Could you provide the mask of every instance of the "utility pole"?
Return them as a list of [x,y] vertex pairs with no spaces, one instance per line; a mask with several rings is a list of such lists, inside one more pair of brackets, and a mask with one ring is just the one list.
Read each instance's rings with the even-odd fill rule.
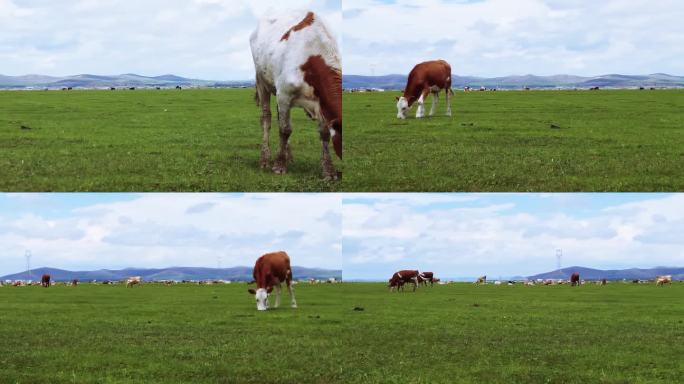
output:
[[26,250],[25,255],[26,260],[27,276],[27,280],[32,280],[30,264],[30,260],[32,255],[30,250]]

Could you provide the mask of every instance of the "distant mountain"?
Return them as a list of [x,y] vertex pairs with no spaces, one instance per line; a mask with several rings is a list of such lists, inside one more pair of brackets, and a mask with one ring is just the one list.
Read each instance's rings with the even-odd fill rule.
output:
[[[252,281],[252,267],[240,267],[224,268],[174,267],[158,269],[130,268],[119,270],[71,271],[53,268],[39,268],[31,270],[31,280],[39,280],[44,273],[49,274],[54,281],[69,281],[73,279],[84,281],[96,280],[100,281],[109,280],[121,280],[131,276],[140,276],[146,281],[163,280],[197,280],[220,279],[235,281]],[[342,270],[333,270],[292,266],[294,280],[309,279],[327,279],[331,277],[342,280]],[[26,272],[22,272],[0,277],[0,280],[30,280]]]
[[[662,73],[636,76],[613,74],[591,77],[585,77],[569,75],[539,76],[532,75],[499,77],[491,78],[460,76],[452,76],[452,88],[461,88],[468,86],[475,88],[519,89],[525,87],[541,89],[556,88],[588,88],[596,86],[610,88],[669,87],[684,87],[684,76],[674,76]],[[364,76],[354,75],[343,75],[343,89],[376,88],[390,90],[404,90],[407,80],[407,75]]]
[[573,272],[579,273],[582,279],[591,280],[605,279],[610,280],[620,280],[625,279],[629,280],[640,279],[653,279],[659,275],[672,275],[674,280],[684,280],[684,267],[657,267],[649,269],[637,269],[637,268],[618,270],[602,270],[576,266],[571,267],[566,267],[562,269],[530,276],[529,279],[568,279]]
[[253,86],[254,81],[220,81],[193,79],[186,78],[170,74],[159,76],[151,77],[134,74],[126,74],[111,76],[106,76],[87,74],[81,74],[79,75],[60,77],[56,77],[37,75],[13,76],[8,76],[0,75],[0,89],[51,88],[53,89],[66,87],[81,88],[137,87],[169,87],[173,88],[177,86],[230,87],[240,87]]

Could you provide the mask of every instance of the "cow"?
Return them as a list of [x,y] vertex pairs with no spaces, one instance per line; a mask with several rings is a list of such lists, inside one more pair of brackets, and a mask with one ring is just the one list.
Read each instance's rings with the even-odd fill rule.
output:
[[342,160],[342,82],[341,59],[336,41],[328,28],[318,15],[310,11],[304,15],[300,12],[262,18],[256,31],[251,35],[250,42],[256,73],[256,104],[261,107],[261,124],[263,132],[260,161],[261,169],[270,168],[270,159],[269,134],[271,126],[271,115],[270,102],[272,94],[276,96],[280,142],[279,152],[271,169],[277,174],[287,173],[287,164],[293,160],[289,140],[292,131],[290,115],[292,107],[302,107],[311,119],[318,121],[321,144],[321,163],[324,179],[335,180],[341,176],[334,169],[328,147],[331,140],[336,155]]
[[657,276],[656,279],[656,285],[658,286],[662,286],[665,284],[672,284],[672,276],[670,275],[664,275],[660,276]]
[[607,279],[603,278],[602,280],[601,278],[600,285],[606,285],[607,283]]
[[126,286],[129,287],[133,287],[131,286],[137,285],[142,283],[142,277],[138,276],[132,276],[134,277],[129,277],[126,282]]
[[475,283],[476,284],[486,284],[487,276],[485,275],[481,276],[480,276]]
[[571,286],[579,286],[580,284],[580,277],[579,273],[575,272],[573,273],[572,273],[570,278]]
[[258,258],[253,269],[253,277],[258,289],[248,289],[249,293],[255,295],[257,310],[264,311],[269,308],[268,294],[270,294],[275,286],[276,292],[275,308],[279,307],[280,303],[281,283],[285,280],[291,300],[291,308],[297,308],[297,305],[292,286],[292,272],[290,263],[290,259],[287,253],[282,251],[265,254]]
[[74,287],[78,285],[78,279],[72,279],[71,284],[71,286],[75,286]]
[[174,88],[177,90],[182,90],[182,87],[179,85],[178,85]]
[[432,93],[433,97],[431,110],[429,115],[433,116],[435,112],[439,97],[439,93],[443,90],[446,92],[447,116],[451,116],[451,96],[453,96],[453,92],[451,88],[451,66],[443,60],[424,62],[416,65],[410,73],[408,79],[407,84],[402,96],[396,98],[398,111],[397,118],[402,119],[406,119],[406,114],[410,109],[414,103],[418,104],[416,114],[416,118],[421,118],[425,116],[424,103],[429,93]]
[[51,276],[48,274],[43,274],[41,278],[41,285],[44,287],[50,287],[50,282]]
[[426,286],[428,281],[432,287],[435,281],[433,272],[422,272],[420,273],[419,274],[419,282]]
[[398,292],[400,287],[402,291],[404,290],[403,285],[406,283],[412,283],[414,287],[412,288],[415,293],[419,280],[419,276],[420,274],[418,270],[400,270],[402,271],[395,272],[389,280],[388,286],[391,292],[396,288]]

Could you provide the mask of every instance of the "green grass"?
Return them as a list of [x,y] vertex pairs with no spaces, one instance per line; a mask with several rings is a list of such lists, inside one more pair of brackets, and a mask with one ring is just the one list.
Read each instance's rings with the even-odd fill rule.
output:
[[[209,90],[70,91],[0,92],[0,191],[234,191],[334,191],[340,188],[339,183],[324,182],[320,166],[320,144],[317,124],[310,121],[299,108],[293,112],[293,133],[291,140],[295,162],[289,167],[289,174],[282,176],[258,168],[261,142],[260,111],[254,104],[254,90]],[[275,112],[270,142],[275,156],[279,140]],[[341,162],[337,161],[338,169],[342,169]],[[22,125],[32,129],[21,129]]]
[[[348,165],[344,189],[348,191],[683,191],[684,185],[684,90],[639,91],[635,90],[602,90],[598,92],[574,91],[489,92],[456,93],[453,103],[453,118],[445,117],[444,95],[434,118],[415,120],[415,107],[406,121],[397,120],[394,97],[398,92],[356,94],[345,94],[343,98],[346,130],[345,147]],[[426,105],[429,112],[431,97]]]
[[668,286],[613,284],[606,286],[478,286],[463,284],[422,288],[418,292],[388,293],[384,284],[349,283],[332,285],[297,285],[295,289],[300,309],[289,309],[289,297],[284,294],[283,308],[258,314],[244,284],[213,286],[105,286],[0,288],[0,383],[124,383],[128,382],[165,383],[482,383],[680,383],[684,369],[684,309],[684,283]]

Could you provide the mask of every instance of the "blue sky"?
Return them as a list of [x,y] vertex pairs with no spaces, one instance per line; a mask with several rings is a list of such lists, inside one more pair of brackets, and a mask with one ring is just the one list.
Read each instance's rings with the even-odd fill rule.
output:
[[187,77],[220,80],[246,80],[255,77],[248,39],[261,16],[296,9],[312,9],[326,20],[337,37],[341,38],[341,0],[144,0],[140,1],[118,0],[0,0],[0,74],[7,75],[42,74],[59,76],[87,73],[105,75],[132,73],[144,75],[160,75],[170,73]]
[[404,0],[344,0],[343,7],[344,70],[346,74],[383,74],[408,73],[416,63],[439,58],[450,61],[454,74],[480,76],[575,74],[588,76],[613,73],[630,74],[648,74],[661,72],[684,76],[684,26],[684,3],[679,0],[601,0],[483,0],[477,1],[431,0],[414,1]]
[[556,249],[563,249],[563,266],[578,265],[603,269],[640,267],[645,268],[663,265],[684,267],[684,194],[602,194],[359,194],[343,195],[343,258],[345,279],[385,279],[398,269],[416,269],[432,271],[444,277],[529,275],[552,270],[556,267]]
[[25,270],[24,253],[31,250],[33,267],[47,266],[75,270],[85,270],[105,268],[191,266],[216,267],[220,255],[222,266],[251,265],[261,254],[276,250],[288,250],[294,265],[341,269],[341,196],[334,194],[78,194],[0,194],[0,276]]

